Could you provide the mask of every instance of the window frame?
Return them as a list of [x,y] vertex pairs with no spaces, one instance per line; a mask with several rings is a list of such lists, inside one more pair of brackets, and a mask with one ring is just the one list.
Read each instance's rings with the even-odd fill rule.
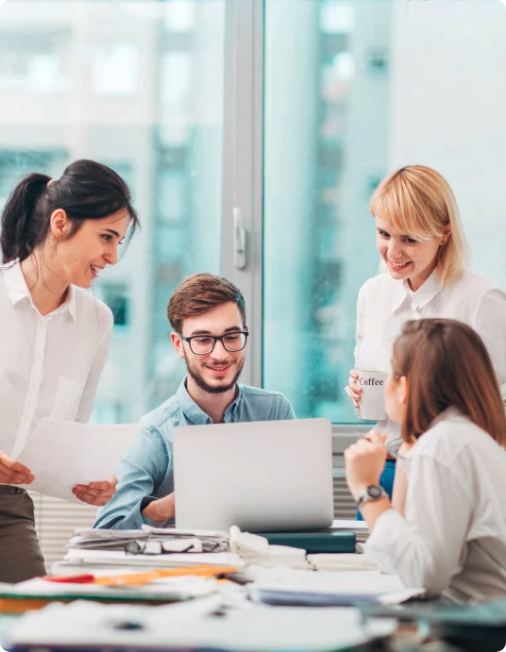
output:
[[[263,131],[264,117],[263,96],[264,40],[264,0],[241,0],[226,3],[225,48],[223,175],[222,204],[221,274],[238,285],[243,293],[246,301],[248,327],[251,333],[242,379],[244,383],[262,387],[262,357],[263,281],[262,277],[263,243]],[[234,208],[239,210],[243,227],[246,231],[246,265],[239,269],[235,262]]]

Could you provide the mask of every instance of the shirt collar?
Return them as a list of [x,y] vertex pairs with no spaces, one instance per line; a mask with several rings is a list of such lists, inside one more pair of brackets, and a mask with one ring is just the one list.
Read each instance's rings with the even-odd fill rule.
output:
[[456,407],[452,405],[445,409],[436,417],[434,419],[431,423],[428,430],[432,428],[439,423],[454,418],[459,417],[468,418]]
[[[203,411],[191,397],[186,389],[186,377],[181,383],[176,393],[177,402],[186,417],[194,424],[207,424],[211,423],[211,419],[208,414]],[[236,395],[233,401],[226,410],[224,416],[224,422],[229,422],[233,421],[233,415],[237,406],[243,397],[243,390],[238,383],[237,388]]]
[[406,299],[420,307],[423,308],[439,293],[443,286],[434,270],[432,273],[417,291],[414,292],[410,289],[407,281],[396,281],[392,279],[396,286],[394,293],[394,299],[392,305],[392,312],[396,311]]
[[[16,260],[1,267],[5,282],[8,296],[13,306],[15,306],[24,299],[29,299],[31,303],[31,295],[22,271],[19,259]],[[51,315],[58,314],[67,310],[75,322],[77,316],[76,311],[76,289],[70,284],[67,297],[63,304],[56,310]]]
[[14,306],[25,298],[30,297],[30,293],[23,275],[18,258],[14,262],[10,262],[2,266],[2,274],[4,278],[9,299]]

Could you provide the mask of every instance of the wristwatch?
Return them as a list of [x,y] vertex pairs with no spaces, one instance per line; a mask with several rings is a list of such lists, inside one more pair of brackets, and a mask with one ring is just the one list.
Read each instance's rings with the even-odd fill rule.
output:
[[384,488],[378,484],[367,486],[363,493],[361,494],[356,502],[357,509],[361,509],[364,504],[370,501],[376,501],[380,500],[385,497],[389,497],[388,494]]

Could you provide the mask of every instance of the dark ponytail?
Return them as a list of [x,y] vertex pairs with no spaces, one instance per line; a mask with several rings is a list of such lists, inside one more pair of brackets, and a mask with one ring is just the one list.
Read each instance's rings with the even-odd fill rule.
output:
[[4,264],[17,258],[26,259],[33,249],[46,234],[48,224],[44,225],[40,215],[36,215],[35,207],[40,201],[47,188],[47,184],[51,179],[46,175],[34,173],[24,178],[18,185],[9,198],[2,216],[2,226],[0,240]]
[[119,175],[107,166],[90,160],[80,160],[72,163],[65,170],[60,179],[52,180],[47,175],[34,173],[27,176],[17,185],[9,198],[2,214],[0,242],[3,262],[7,263],[16,259],[24,260],[44,241],[48,233],[51,214],[58,209],[63,209],[69,219],[74,222],[70,237],[76,233],[85,219],[102,219],[124,208],[128,213],[132,223],[130,237],[139,223],[138,216],[132,205],[131,193],[127,185]]

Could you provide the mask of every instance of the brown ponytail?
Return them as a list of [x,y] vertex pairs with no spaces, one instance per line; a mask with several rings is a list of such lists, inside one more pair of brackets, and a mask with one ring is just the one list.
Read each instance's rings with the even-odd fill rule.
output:
[[132,205],[131,193],[127,185],[117,173],[105,165],[89,160],[80,160],[74,162],[67,167],[60,178],[49,183],[51,177],[41,174],[33,173],[24,178],[15,188],[10,196],[2,214],[0,243],[4,264],[18,258],[22,261],[28,257],[38,245],[44,241],[48,233],[51,214],[57,209],[65,210],[67,217],[74,222],[72,234],[77,231],[85,219],[102,219],[122,209],[128,210],[132,225],[130,236],[139,224],[138,216]]

